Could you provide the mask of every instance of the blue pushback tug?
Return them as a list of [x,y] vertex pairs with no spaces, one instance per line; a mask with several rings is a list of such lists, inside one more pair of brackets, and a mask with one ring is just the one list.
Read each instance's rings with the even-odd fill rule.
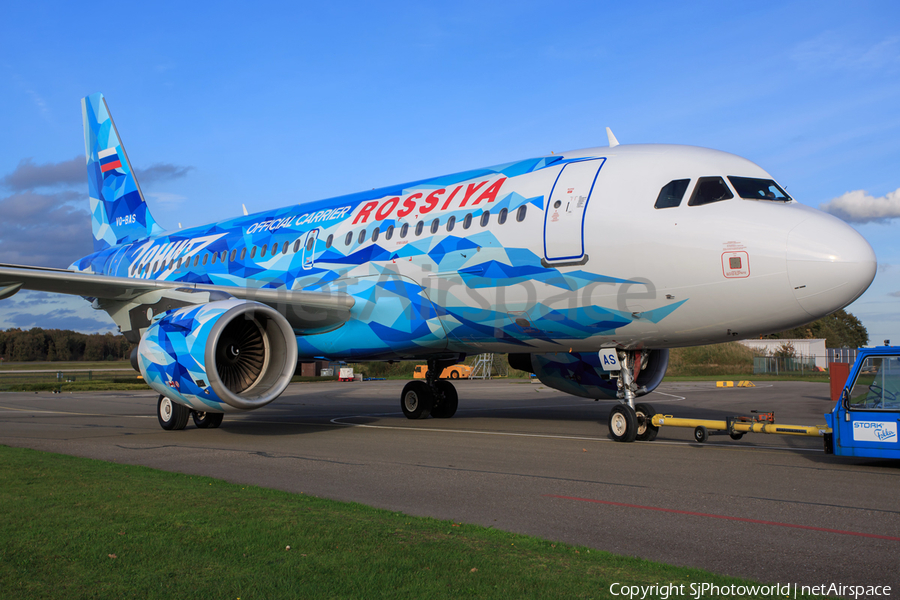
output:
[[846,382],[840,399],[830,413],[825,415],[828,427],[833,431],[825,436],[825,446],[826,452],[842,456],[849,456],[900,459],[900,440],[898,434],[900,427],[900,346],[885,346],[860,349]]

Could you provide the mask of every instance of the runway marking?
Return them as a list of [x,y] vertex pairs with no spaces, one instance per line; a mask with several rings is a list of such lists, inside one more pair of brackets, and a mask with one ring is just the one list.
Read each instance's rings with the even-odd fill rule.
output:
[[32,413],[55,414],[82,416],[120,417],[131,418],[155,418],[151,415],[119,415],[107,413],[86,413],[43,410],[31,409],[0,406],[0,409],[11,411]]
[[645,506],[626,503],[550,494],[545,494],[544,497],[579,501],[607,505],[656,511],[677,514],[710,518],[766,525],[800,529],[878,539],[900,542],[900,537],[882,535],[801,525],[769,521],[747,518],[680,510],[649,506]]
[[653,399],[654,403],[665,403],[676,402],[687,399],[686,397],[659,391],[655,390],[652,394],[657,394],[662,395],[669,396],[673,398],[672,400],[657,400]]
[[[362,418],[401,413],[381,413],[377,415],[360,415],[332,418],[330,422],[338,426],[391,430],[456,433],[480,435],[492,435],[501,436],[590,441],[599,442],[615,442],[611,439],[579,436],[569,436],[549,434],[539,434],[504,432],[498,432],[479,430],[467,430],[408,426],[404,427],[400,426],[376,425],[338,422],[343,419]],[[732,450],[772,450],[823,453],[822,449],[770,446],[751,446],[707,443],[702,447]],[[665,445],[676,446],[696,446],[696,442],[690,441],[664,440],[656,440],[651,442],[641,441],[633,442],[639,444]]]
[[354,417],[338,417],[330,421],[336,425],[347,427],[355,427],[390,430],[398,430],[422,432],[438,432],[472,434],[518,437],[531,437],[536,438],[559,439],[605,442],[609,442],[614,441],[609,439],[575,436],[567,436],[547,434],[536,434],[505,432],[496,432],[477,430],[463,430],[438,428],[390,426],[348,423],[342,423],[336,422],[340,419],[365,417],[367,415],[358,415]]

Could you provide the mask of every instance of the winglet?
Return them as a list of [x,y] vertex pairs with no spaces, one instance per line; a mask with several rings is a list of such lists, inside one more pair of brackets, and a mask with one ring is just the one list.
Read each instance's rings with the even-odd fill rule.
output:
[[620,144],[619,143],[615,136],[609,127],[606,127],[606,130],[609,142],[609,147],[611,148],[616,146]]
[[82,99],[82,105],[85,139],[85,147],[95,251],[157,234],[163,231],[150,214],[102,94],[97,93]]

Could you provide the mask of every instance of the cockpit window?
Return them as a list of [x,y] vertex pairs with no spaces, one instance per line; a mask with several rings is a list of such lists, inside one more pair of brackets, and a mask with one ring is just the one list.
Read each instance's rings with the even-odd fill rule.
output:
[[659,209],[679,206],[682,200],[690,181],[689,179],[682,179],[678,180],[674,180],[662,187],[655,204],[655,208]]
[[730,199],[734,197],[724,180],[720,177],[701,177],[698,181],[688,205],[691,206],[698,206]]
[[770,179],[764,179],[730,176],[728,178],[741,198],[748,199],[788,202],[793,199],[776,183]]

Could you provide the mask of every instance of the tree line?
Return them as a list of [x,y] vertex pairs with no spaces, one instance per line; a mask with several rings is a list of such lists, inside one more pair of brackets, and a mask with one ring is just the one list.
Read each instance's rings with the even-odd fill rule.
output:
[[[48,361],[83,361],[128,360],[134,346],[121,335],[107,334],[85,334],[67,330],[33,328],[29,330],[16,329],[0,330],[0,357],[9,362]],[[794,329],[765,336],[772,339],[798,339],[825,338],[827,348],[838,348],[842,347],[857,348],[867,345],[869,337],[865,327],[853,314],[840,310],[815,322]]]
[[869,340],[868,331],[858,318],[842,309],[809,324],[789,330],[765,336],[770,339],[826,339],[826,348],[860,348],[866,346]]
[[4,362],[55,361],[104,361],[127,360],[135,346],[129,342],[121,334],[86,334],[67,330],[33,328],[28,330],[18,329],[0,330],[0,355]]

